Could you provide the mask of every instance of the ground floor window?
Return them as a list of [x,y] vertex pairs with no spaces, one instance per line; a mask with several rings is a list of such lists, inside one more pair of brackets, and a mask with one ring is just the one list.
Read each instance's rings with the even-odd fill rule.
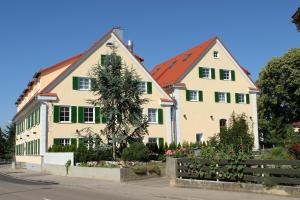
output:
[[203,142],[203,133],[197,133],[196,136],[196,142],[199,142],[197,143],[202,142]]
[[225,119],[220,119],[219,121],[220,131],[225,128],[226,128],[226,126],[227,120]]
[[60,139],[59,142],[60,145],[65,146],[71,145],[71,140],[69,139]]
[[151,137],[148,138],[148,143],[153,143],[157,144],[157,138]]
[[84,122],[91,123],[95,122],[94,121],[94,108],[92,107],[85,107],[84,110]]

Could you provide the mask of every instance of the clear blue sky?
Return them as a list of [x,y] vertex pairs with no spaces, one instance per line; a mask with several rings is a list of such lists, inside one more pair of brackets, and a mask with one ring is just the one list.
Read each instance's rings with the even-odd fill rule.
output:
[[4,126],[15,114],[15,101],[34,74],[40,68],[45,67],[81,52],[87,48],[113,26],[119,25],[125,28],[125,40],[132,39],[135,45],[135,51],[145,59],[145,64],[148,69],[170,57],[190,48],[215,35],[219,36],[239,62],[251,72],[254,80],[256,80],[261,69],[272,57],[281,55],[291,48],[299,47],[300,41],[300,34],[296,30],[295,25],[290,22],[292,15],[300,5],[300,1],[292,0],[253,0],[249,1],[235,0],[179,0],[151,0],[147,1],[137,0],[116,0],[112,1],[88,0],[51,0],[46,1],[34,0],[1,0],[0,5],[0,61],[1,77],[0,126]]

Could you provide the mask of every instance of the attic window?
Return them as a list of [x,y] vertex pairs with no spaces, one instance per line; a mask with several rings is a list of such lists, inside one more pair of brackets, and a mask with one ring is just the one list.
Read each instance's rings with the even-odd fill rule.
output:
[[191,53],[187,54],[184,58],[183,61],[185,61],[193,54]]
[[218,51],[214,51],[213,54],[213,58],[218,59],[219,57],[219,52]]
[[170,69],[176,64],[177,60],[176,60],[172,62],[168,67]]

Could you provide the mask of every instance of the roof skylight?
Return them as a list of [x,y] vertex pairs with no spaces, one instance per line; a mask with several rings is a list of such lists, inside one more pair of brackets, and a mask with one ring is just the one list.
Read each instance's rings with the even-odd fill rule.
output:
[[191,53],[187,54],[183,59],[183,61],[185,61],[193,54]]

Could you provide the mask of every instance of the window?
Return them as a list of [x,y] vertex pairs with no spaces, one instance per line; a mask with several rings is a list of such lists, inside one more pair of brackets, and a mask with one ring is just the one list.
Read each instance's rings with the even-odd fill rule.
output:
[[227,120],[225,119],[220,119],[219,124],[220,128],[220,132],[223,128],[226,128],[226,124]]
[[219,58],[219,52],[218,51],[214,51],[213,54],[213,58],[216,58],[214,59]]
[[211,77],[210,73],[211,75],[210,71],[210,68],[203,68],[203,72],[202,70],[203,74],[202,72],[203,78],[210,78]]
[[79,78],[79,90],[90,90],[91,83],[91,79],[87,78]]
[[89,123],[93,123],[94,121],[94,108],[90,107],[85,107],[84,110],[84,122]]
[[147,88],[146,82],[142,81],[141,80],[138,84],[138,86],[139,90],[141,90],[144,94],[147,90],[146,86]]
[[196,142],[199,142],[197,143],[202,142],[203,142],[203,133],[197,133],[196,136]]
[[192,90],[190,90],[189,93],[190,97],[190,101],[198,101],[198,91]]
[[246,103],[246,95],[241,93],[239,93],[238,96],[238,103]]
[[148,111],[148,122],[151,123],[157,123],[158,122],[157,115],[158,117],[157,113],[157,109],[149,108]]
[[231,74],[229,70],[223,70],[223,80],[231,80],[231,76],[229,75]]
[[71,140],[69,139],[60,139],[59,142],[60,145],[65,146],[71,145]]
[[59,111],[60,109],[59,116],[60,122],[70,122],[70,107],[66,106],[60,106]]
[[225,103],[226,101],[226,93],[224,92],[219,92],[218,94],[218,98],[219,102],[221,102]]
[[157,144],[157,138],[151,137],[148,138],[148,143],[152,143]]
[[168,67],[170,70],[177,62],[177,60],[176,60],[172,62]]

